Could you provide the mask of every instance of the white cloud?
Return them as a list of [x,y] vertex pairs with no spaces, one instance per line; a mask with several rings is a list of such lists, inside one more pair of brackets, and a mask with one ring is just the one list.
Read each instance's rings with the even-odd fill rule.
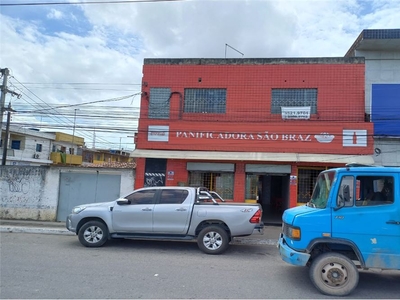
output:
[[64,16],[64,14],[60,11],[55,9],[51,9],[51,11],[47,14],[47,18],[52,19],[56,19],[58,20],[63,18]]

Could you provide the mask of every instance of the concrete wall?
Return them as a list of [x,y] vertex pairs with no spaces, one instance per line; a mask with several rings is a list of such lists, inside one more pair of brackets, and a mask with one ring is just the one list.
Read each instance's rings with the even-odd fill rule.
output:
[[[60,173],[61,169],[64,171],[71,169],[77,170],[77,168],[44,167],[22,166],[2,166],[0,169],[0,219],[7,219],[35,220],[52,221],[56,221],[59,192]],[[118,169],[121,174],[121,185],[120,190],[121,196],[126,194],[133,190],[135,170],[131,169]],[[92,172],[96,172],[95,168]]]
[[374,159],[376,165],[389,166],[400,166],[400,143],[399,139],[387,139],[381,138],[383,139],[375,139],[375,154]]
[[55,220],[57,207],[59,179],[57,171],[48,167],[14,166],[4,166],[0,168],[0,218],[7,219],[21,219],[44,220]]

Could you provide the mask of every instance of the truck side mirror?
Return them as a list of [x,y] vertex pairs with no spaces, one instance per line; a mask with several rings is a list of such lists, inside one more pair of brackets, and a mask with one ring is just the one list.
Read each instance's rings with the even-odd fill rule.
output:
[[343,195],[344,201],[345,203],[350,201],[350,189],[349,185],[344,185],[343,188]]
[[117,204],[120,205],[126,205],[131,204],[131,201],[125,198],[121,198],[117,199]]

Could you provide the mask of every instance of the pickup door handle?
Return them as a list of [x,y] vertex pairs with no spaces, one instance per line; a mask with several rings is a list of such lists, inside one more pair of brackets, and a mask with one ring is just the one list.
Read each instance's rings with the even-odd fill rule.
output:
[[185,211],[188,209],[182,208],[177,208],[176,211]]
[[142,211],[152,211],[152,209],[150,208],[143,208]]
[[385,222],[388,224],[400,225],[400,221],[388,220],[390,221]]

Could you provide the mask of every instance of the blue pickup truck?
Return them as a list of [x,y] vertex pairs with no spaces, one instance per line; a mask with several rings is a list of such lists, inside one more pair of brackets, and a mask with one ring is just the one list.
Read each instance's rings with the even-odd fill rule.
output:
[[308,266],[311,281],[321,293],[334,296],[344,296],[349,294],[356,288],[359,278],[358,269],[400,270],[400,167],[386,167],[364,166],[350,164],[345,167],[326,170],[320,173],[317,179],[311,199],[307,204],[286,210],[282,217],[283,224],[278,246],[281,257],[285,262],[299,266]]

